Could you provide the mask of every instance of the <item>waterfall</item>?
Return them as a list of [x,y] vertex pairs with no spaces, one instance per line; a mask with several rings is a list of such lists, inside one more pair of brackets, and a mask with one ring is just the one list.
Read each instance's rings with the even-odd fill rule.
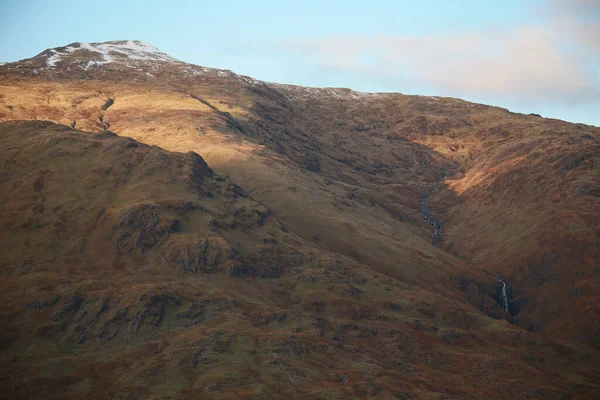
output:
[[495,277],[494,278],[494,279],[502,284],[502,289],[501,293],[502,299],[502,305],[507,315],[509,316],[509,320],[512,324],[516,324],[516,320],[515,316],[512,315],[510,311],[510,305],[511,299],[510,301],[509,296],[507,293],[507,285],[505,281],[499,278]]
[[515,302],[511,299],[510,286],[502,279],[493,275],[485,269],[481,269],[484,273],[492,277],[494,281],[496,290],[496,295],[498,295],[499,287],[498,283],[502,283],[502,287],[500,292],[501,300],[496,297],[495,300],[499,303],[501,303],[501,305],[505,311],[508,318],[509,322],[516,325],[516,318],[511,312],[511,303]]
[[508,298],[506,292],[506,284],[504,281],[500,280],[501,283],[503,284],[502,291],[503,304],[505,309],[508,314],[509,312],[509,307]]
[[436,220],[432,219],[432,210],[436,207],[432,207],[427,201],[427,198],[430,197],[436,188],[440,183],[443,183],[446,176],[446,172],[440,174],[440,180],[428,191],[424,193],[421,197],[421,209],[420,211],[423,215],[423,219],[428,222],[433,228],[433,237],[432,244],[436,246],[440,239],[440,232],[442,228],[441,224]]

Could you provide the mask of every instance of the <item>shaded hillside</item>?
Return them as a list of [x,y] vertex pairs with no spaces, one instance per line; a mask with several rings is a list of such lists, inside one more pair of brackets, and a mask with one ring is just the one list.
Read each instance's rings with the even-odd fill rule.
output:
[[213,173],[196,153],[172,153],[106,132],[95,135],[44,122],[11,122],[0,125],[2,209],[1,216],[3,325],[1,360],[2,385],[8,397],[79,398],[91,395],[142,397],[163,396],[177,398],[210,394],[233,398],[330,396],[343,398],[373,395],[434,398],[438,395],[481,398],[504,393],[507,398],[529,392],[543,396],[588,392],[597,381],[597,354],[588,348],[548,340],[481,314],[465,302],[403,284],[344,257],[320,250],[287,230],[274,216],[234,185]]
[[446,228],[444,235],[444,247],[512,283],[515,300],[511,306],[518,315],[518,323],[527,329],[552,335],[561,335],[600,346],[600,329],[589,324],[600,317],[600,288],[598,284],[600,259],[600,136],[597,129],[558,122],[541,125],[521,123],[504,124],[502,132],[515,132],[506,139],[500,139],[497,133],[485,139],[483,148],[462,177],[446,179],[444,188],[434,195],[431,201],[439,206],[438,218]]

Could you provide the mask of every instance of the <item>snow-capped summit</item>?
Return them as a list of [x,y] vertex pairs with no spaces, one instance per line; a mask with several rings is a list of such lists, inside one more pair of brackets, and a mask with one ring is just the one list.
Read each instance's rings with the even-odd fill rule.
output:
[[31,58],[5,64],[0,66],[2,73],[15,74],[22,76],[34,75],[39,76],[46,76],[52,79],[77,77],[83,79],[128,79],[133,81],[155,79],[189,79],[210,72],[216,74],[221,70],[215,70],[186,63],[172,57],[146,42],[134,40],[115,41],[92,43],[75,42],[65,46],[48,49]]
[[39,55],[45,57],[45,61],[46,67],[53,68],[59,63],[64,60],[78,58],[88,52],[86,68],[115,62],[118,63],[127,63],[133,60],[138,61],[152,61],[179,62],[177,60],[160,51],[155,47],[147,43],[140,41],[130,41],[116,41],[100,43],[81,43],[77,42],[64,47],[48,50]]
[[372,93],[363,93],[341,88],[312,88],[264,82],[226,70],[201,66],[184,62],[170,56],[149,43],[136,40],[113,41],[89,43],[75,42],[65,46],[48,49],[31,58],[0,65],[0,72],[4,74],[13,74],[21,76],[44,76],[50,79],[74,79],[90,79],[142,81],[146,82],[151,80],[164,81],[192,82],[198,79],[204,80],[208,79],[241,83],[245,86],[259,87],[276,89],[283,96],[297,100],[309,101],[322,98],[355,99],[366,99],[376,95]]

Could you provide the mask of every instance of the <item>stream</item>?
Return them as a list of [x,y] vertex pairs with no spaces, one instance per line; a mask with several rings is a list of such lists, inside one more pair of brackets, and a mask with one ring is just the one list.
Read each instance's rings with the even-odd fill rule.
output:
[[494,277],[495,282],[502,284],[501,295],[502,301],[502,305],[511,323],[516,325],[516,318],[511,313],[511,308],[510,304],[514,302],[513,301],[509,293],[507,293],[507,287],[509,287],[505,281],[497,277]]
[[440,239],[440,234],[442,226],[437,220],[433,219],[431,213],[436,206],[432,207],[427,201],[439,184],[444,182],[447,173],[441,173],[441,179],[428,191],[424,193],[421,197],[421,207],[420,211],[423,215],[423,219],[429,222],[433,229],[433,235],[432,244],[436,246]]
[[[420,211],[423,215],[423,219],[431,225],[433,229],[433,234],[432,243],[435,247],[439,243],[442,226],[437,220],[433,218],[432,213],[435,207],[428,203],[428,199],[434,192],[439,184],[443,183],[447,175],[445,172],[440,174],[440,180],[426,192],[421,195],[421,207]],[[516,317],[511,312],[511,305],[514,301],[511,295],[511,286],[502,279],[489,273],[488,271],[484,270],[485,273],[491,276],[494,280],[496,291],[496,295],[501,299],[495,301],[498,301],[505,311],[509,322],[516,325]]]

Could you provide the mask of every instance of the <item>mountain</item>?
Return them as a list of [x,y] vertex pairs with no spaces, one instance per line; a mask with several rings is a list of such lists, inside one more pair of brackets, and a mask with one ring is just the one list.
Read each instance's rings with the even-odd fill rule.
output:
[[181,62],[140,41],[101,43],[77,43],[45,51],[32,58],[0,66],[0,114],[2,225],[3,326],[0,349],[3,395],[10,397],[203,398],[593,398],[599,395],[599,262],[600,129],[448,98],[365,93],[335,88],[308,88],[264,82],[230,72]]

